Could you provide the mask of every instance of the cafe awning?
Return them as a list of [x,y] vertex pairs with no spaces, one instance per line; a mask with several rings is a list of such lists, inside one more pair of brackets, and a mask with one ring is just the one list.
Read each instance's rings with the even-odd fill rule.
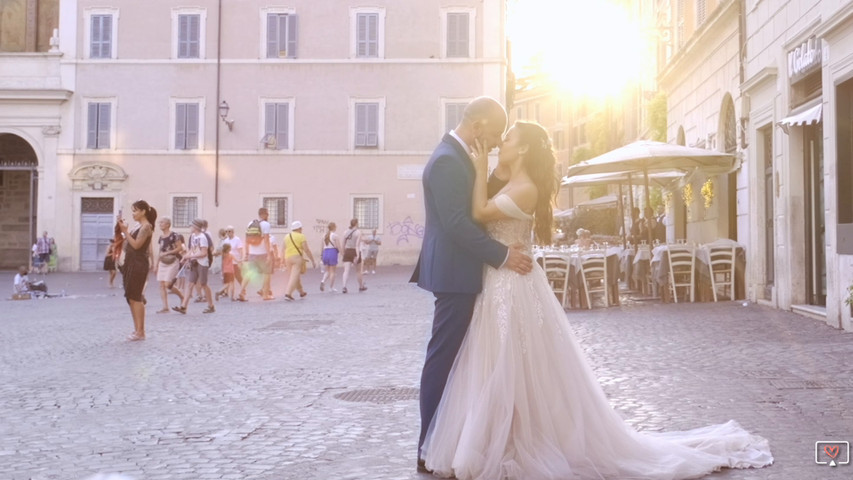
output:
[[822,117],[822,103],[818,104],[801,112],[789,116],[782,119],[778,124],[787,135],[788,133],[788,128],[792,126],[802,126],[814,124],[820,122]]

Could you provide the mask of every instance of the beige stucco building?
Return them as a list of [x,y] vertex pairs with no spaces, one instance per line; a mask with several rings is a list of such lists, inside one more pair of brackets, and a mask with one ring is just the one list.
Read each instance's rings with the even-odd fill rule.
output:
[[746,80],[742,87],[749,106],[748,139],[751,145],[747,159],[752,168],[750,177],[750,215],[755,225],[763,225],[750,238],[750,248],[762,254],[751,256],[753,296],[780,308],[791,309],[824,320],[832,326],[853,330],[849,309],[844,303],[847,287],[853,283],[853,159],[851,120],[853,112],[853,3],[840,0],[778,2],[780,1],[746,1],[747,29]]
[[420,181],[422,168],[443,133],[456,124],[464,104],[480,94],[503,98],[506,82],[505,2],[498,0],[371,2],[297,0],[281,4],[249,0],[237,2],[201,0],[190,5],[174,1],[118,2],[63,0],[59,6],[58,34],[53,52],[1,53],[3,65],[16,64],[0,71],[0,133],[21,151],[17,164],[0,164],[3,191],[20,200],[3,204],[0,227],[14,223],[20,234],[0,228],[0,241],[16,243],[15,255],[3,259],[5,269],[25,260],[35,232],[47,230],[58,240],[61,270],[93,270],[99,268],[117,213],[138,199],[147,199],[162,215],[171,217],[178,232],[186,232],[193,217],[207,218],[213,231],[232,223],[240,233],[262,204],[270,209],[273,235],[282,238],[293,220],[300,220],[317,249],[329,221],[345,228],[350,218],[358,218],[363,229],[376,228],[384,240],[378,262],[413,264],[421,244],[423,213]]
[[[676,228],[683,224],[687,238],[701,243],[719,237],[733,238],[747,248],[746,292],[749,299],[823,320],[836,327],[852,330],[850,310],[844,303],[847,288],[853,281],[853,177],[851,133],[853,114],[853,5],[849,1],[699,0],[692,2],[659,2],[664,25],[672,31],[671,41],[662,46],[667,59],[660,75],[661,88],[668,93],[669,141],[735,153],[740,160],[740,168],[732,174],[713,178],[715,196],[711,206],[706,209],[699,194],[688,209],[681,200],[674,202]],[[696,193],[707,178],[700,177],[690,182]]]

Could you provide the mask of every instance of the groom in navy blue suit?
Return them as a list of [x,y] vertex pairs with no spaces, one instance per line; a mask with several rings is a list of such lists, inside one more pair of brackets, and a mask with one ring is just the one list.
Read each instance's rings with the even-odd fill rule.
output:
[[532,260],[516,246],[509,247],[493,239],[473,220],[471,212],[472,195],[475,172],[469,153],[478,139],[488,150],[500,146],[507,123],[507,114],[499,102],[487,97],[479,97],[466,106],[462,119],[457,127],[445,135],[426,165],[423,174],[424,197],[426,216],[422,249],[412,280],[435,295],[435,308],[431,339],[428,344],[421,380],[420,395],[421,429],[418,447],[418,471],[427,471],[419,454],[429,426],[441,399],[448,376],[471,320],[477,294],[481,291],[484,263],[495,268],[507,267],[524,275],[532,270]]

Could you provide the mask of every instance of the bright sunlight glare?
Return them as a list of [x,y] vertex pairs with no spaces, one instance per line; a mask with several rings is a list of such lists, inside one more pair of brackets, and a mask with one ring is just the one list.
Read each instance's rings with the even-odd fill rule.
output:
[[646,42],[638,24],[630,19],[627,10],[606,0],[511,0],[508,5],[507,27],[512,46],[512,67],[518,76],[537,71],[549,77],[558,87],[574,94],[595,97],[618,95],[625,86],[640,79],[646,63]]

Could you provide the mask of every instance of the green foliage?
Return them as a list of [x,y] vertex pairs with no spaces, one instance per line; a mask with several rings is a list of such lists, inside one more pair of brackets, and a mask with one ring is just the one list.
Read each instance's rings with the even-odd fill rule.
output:
[[652,100],[650,100],[648,105],[649,119],[649,128],[651,140],[667,142],[667,98],[665,92],[659,91]]
[[592,151],[596,156],[612,150],[610,138],[611,134],[608,115],[604,112],[600,112],[589,122],[588,133],[592,146]]
[[593,186],[587,187],[587,192],[589,196],[590,200],[598,198],[603,196],[608,193],[608,185],[595,185]]
[[594,157],[592,150],[586,147],[579,147],[574,150],[572,156],[572,164],[574,164],[590,159]]
[[665,203],[663,197],[663,193],[661,187],[650,187],[650,205],[655,213],[659,205],[664,205]]

